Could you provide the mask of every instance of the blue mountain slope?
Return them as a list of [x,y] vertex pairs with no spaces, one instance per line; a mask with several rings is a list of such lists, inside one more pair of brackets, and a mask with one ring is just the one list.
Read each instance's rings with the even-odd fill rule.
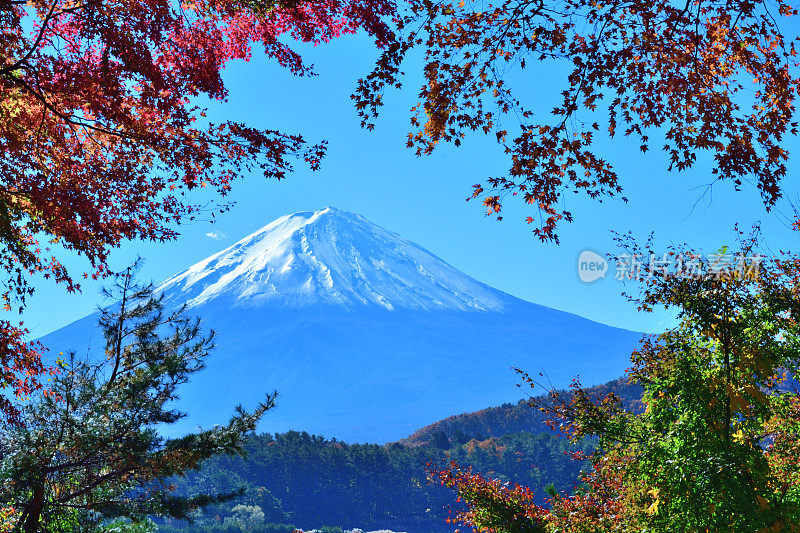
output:
[[[546,373],[555,386],[564,386],[577,374],[586,386],[617,378],[628,365],[630,353],[641,335],[514,298],[472,279],[425,250],[353,214],[329,208],[284,217],[170,279],[159,287],[174,305],[188,301],[191,311],[217,332],[217,348],[209,359],[206,370],[185,387],[179,406],[191,414],[177,427],[178,431],[225,422],[235,404],[252,405],[271,389],[280,392],[278,406],[266,416],[260,429],[271,432],[300,429],[352,442],[389,442],[406,436],[416,429],[447,416],[521,398],[513,368]],[[54,350],[96,351],[104,343],[91,315],[41,339]]]

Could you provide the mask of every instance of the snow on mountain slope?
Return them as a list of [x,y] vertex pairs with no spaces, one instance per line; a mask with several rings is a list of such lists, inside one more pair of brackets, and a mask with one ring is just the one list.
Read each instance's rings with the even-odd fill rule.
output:
[[292,307],[320,304],[353,305],[377,305],[390,310],[397,308],[421,310],[501,310],[508,296],[476,281],[422,248],[352,213],[328,207],[315,212],[301,212],[281,217],[226,249],[200,262],[164,282],[159,289],[194,306],[220,298],[230,305],[257,307],[265,304]]
[[[606,382],[622,375],[640,335],[519,299],[478,282],[418,246],[351,213],[327,208],[284,216],[242,240],[165,281],[159,288],[171,304],[190,303],[189,312],[202,318],[205,327],[216,330],[216,348],[208,359],[206,368],[183,387],[178,408],[190,413],[170,434],[224,422],[238,402],[251,407],[268,391],[279,391],[278,406],[266,415],[259,429],[266,431],[304,430],[352,442],[385,442],[397,440],[436,420],[506,402],[515,402],[523,395],[512,367],[546,374],[556,388],[565,386],[578,374],[586,386]],[[54,352],[97,353],[104,343],[93,316],[86,317],[41,339]]]

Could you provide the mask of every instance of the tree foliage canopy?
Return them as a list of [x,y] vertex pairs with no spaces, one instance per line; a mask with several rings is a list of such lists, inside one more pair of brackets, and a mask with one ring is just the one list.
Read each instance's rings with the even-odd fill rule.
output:
[[[30,276],[37,273],[65,284],[69,291],[79,290],[80,282],[58,260],[50,248],[72,251],[88,259],[93,277],[108,275],[107,260],[109,251],[127,239],[164,240],[176,238],[176,225],[194,216],[200,207],[186,192],[209,187],[224,197],[236,177],[255,169],[267,177],[282,179],[297,158],[318,169],[325,143],[309,145],[301,135],[259,129],[231,121],[210,122],[195,97],[225,100],[227,93],[220,71],[230,60],[251,58],[253,45],[262,45],[268,57],[298,76],[313,72],[280,37],[317,44],[363,28],[382,45],[391,35],[382,18],[393,11],[390,0],[323,0],[314,2],[254,0],[4,0],[0,5],[0,267],[3,271],[0,290],[5,310],[20,309],[31,292]],[[34,352],[38,347],[23,344],[24,330],[5,320],[0,323],[0,360],[4,370],[1,383],[24,395],[36,384],[30,377],[42,371]]]
[[[465,516],[478,531],[494,531],[489,521],[499,504],[507,505],[504,512],[516,517],[537,516],[536,524],[548,531],[571,532],[598,531],[800,531],[800,394],[794,380],[800,364],[800,307],[798,259],[787,256],[766,261],[759,270],[744,276],[726,273],[681,278],[654,268],[648,282],[633,298],[644,310],[660,304],[676,310],[681,324],[658,336],[646,338],[634,354],[630,380],[644,387],[644,412],[625,411],[614,394],[598,397],[584,393],[577,382],[569,398],[555,391],[547,401],[538,400],[533,403],[553,416],[552,425],[574,440],[590,437],[599,438],[599,447],[591,458],[595,468],[584,476],[584,484],[572,495],[554,494],[547,511],[532,503],[496,494],[489,503],[471,496],[476,483],[452,483],[454,469],[438,473],[442,482],[450,484],[469,502],[471,514]],[[651,252],[623,237],[622,242],[636,253]],[[754,241],[746,241],[743,253],[753,253]],[[670,254],[693,254],[692,250],[672,248]]]
[[[409,0],[400,17],[398,38],[384,50],[372,73],[361,80],[353,97],[365,127],[372,128],[387,87],[400,87],[403,61],[415,49],[425,55],[418,103],[412,109],[412,129],[407,144],[419,155],[430,154],[442,141],[459,145],[467,135],[477,131],[495,138],[510,159],[507,174],[475,185],[472,197],[482,199],[489,213],[500,214],[504,199],[515,195],[538,212],[526,219],[535,225],[533,233],[543,241],[558,241],[558,223],[572,220],[573,214],[562,202],[568,192],[582,192],[598,200],[623,194],[623,182],[612,161],[597,147],[596,138],[603,129],[610,136],[630,137],[645,152],[654,143],[666,152],[668,170],[690,170],[704,152],[714,158],[714,179],[732,181],[737,189],[746,181],[755,182],[768,209],[780,197],[780,181],[787,173],[785,137],[796,132],[795,101],[800,82],[796,56],[796,10],[790,3],[743,0],[495,0],[490,2],[467,0]],[[548,64],[564,64],[568,70],[557,104],[551,108],[518,97],[520,85],[535,86],[542,75],[555,76]]]

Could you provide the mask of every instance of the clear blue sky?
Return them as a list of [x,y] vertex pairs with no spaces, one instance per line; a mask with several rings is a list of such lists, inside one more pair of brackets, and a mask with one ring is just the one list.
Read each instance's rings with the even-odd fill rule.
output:
[[[229,103],[211,105],[211,119],[236,119],[254,126],[302,133],[309,141],[329,140],[329,150],[321,171],[313,173],[301,166],[282,183],[253,176],[236,183],[231,199],[238,203],[214,224],[201,220],[184,225],[180,240],[167,244],[131,243],[112,254],[112,267],[124,267],[138,254],[147,260],[145,274],[157,282],[226,246],[283,214],[331,205],[357,213],[421,245],[477,279],[526,300],[572,312],[597,321],[634,330],[655,331],[670,323],[667,314],[641,315],[620,294],[621,285],[610,277],[587,286],[578,280],[576,262],[580,251],[589,248],[602,253],[613,250],[609,229],[632,231],[643,237],[653,230],[658,244],[687,242],[708,252],[732,241],[732,226],[737,221],[745,227],[760,219],[771,247],[796,249],[799,235],[787,229],[788,202],[784,201],[775,212],[767,214],[754,187],[747,185],[738,194],[727,182],[713,186],[713,198],[702,194],[710,179],[709,166],[700,164],[689,173],[667,173],[664,154],[655,149],[643,156],[634,142],[601,140],[603,151],[619,169],[630,204],[612,200],[599,204],[578,195],[567,196],[564,203],[575,214],[575,222],[561,227],[561,245],[543,244],[533,237],[523,218],[532,212],[509,201],[503,222],[485,217],[478,201],[465,202],[473,183],[504,173],[507,165],[499,146],[487,138],[473,137],[457,149],[446,146],[432,156],[418,159],[405,145],[410,106],[414,103],[420,79],[409,76],[403,91],[388,92],[384,99],[386,104],[375,132],[362,131],[350,97],[358,78],[368,72],[378,54],[368,39],[350,36],[328,45],[305,49],[305,57],[316,66],[317,78],[294,78],[259,55],[248,63],[230,64],[224,75],[230,90]],[[82,294],[68,296],[62,288],[41,280],[23,319],[36,337],[92,312],[99,302],[97,284],[86,284]],[[552,101],[563,80],[563,70],[547,65],[520,79],[523,97],[545,104]],[[783,185],[786,197],[797,199],[797,181],[792,170]],[[800,152],[796,138],[788,140],[796,159]],[[65,261],[76,270],[85,266],[78,260]],[[207,233],[225,234],[214,240]]]

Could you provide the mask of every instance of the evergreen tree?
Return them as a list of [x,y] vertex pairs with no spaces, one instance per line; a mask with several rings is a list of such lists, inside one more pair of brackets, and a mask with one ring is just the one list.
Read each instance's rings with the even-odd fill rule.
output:
[[21,424],[3,427],[0,442],[0,503],[13,510],[5,517],[12,529],[29,533],[64,530],[89,530],[109,517],[124,516],[138,523],[150,513],[184,518],[192,510],[231,495],[174,496],[166,479],[196,469],[202,460],[218,454],[242,453],[243,438],[255,428],[259,419],[274,403],[275,394],[271,394],[250,413],[238,406],[228,424],[169,440],[158,432],[186,415],[170,406],[178,397],[178,388],[204,367],[204,362],[213,347],[213,333],[203,334],[199,320],[187,317],[183,309],[168,311],[161,297],[154,295],[152,285],[135,282],[136,264],[119,275],[106,294],[114,303],[99,313],[106,343],[104,357],[79,359],[73,352],[58,361],[59,373],[53,377],[50,386],[21,406]]

